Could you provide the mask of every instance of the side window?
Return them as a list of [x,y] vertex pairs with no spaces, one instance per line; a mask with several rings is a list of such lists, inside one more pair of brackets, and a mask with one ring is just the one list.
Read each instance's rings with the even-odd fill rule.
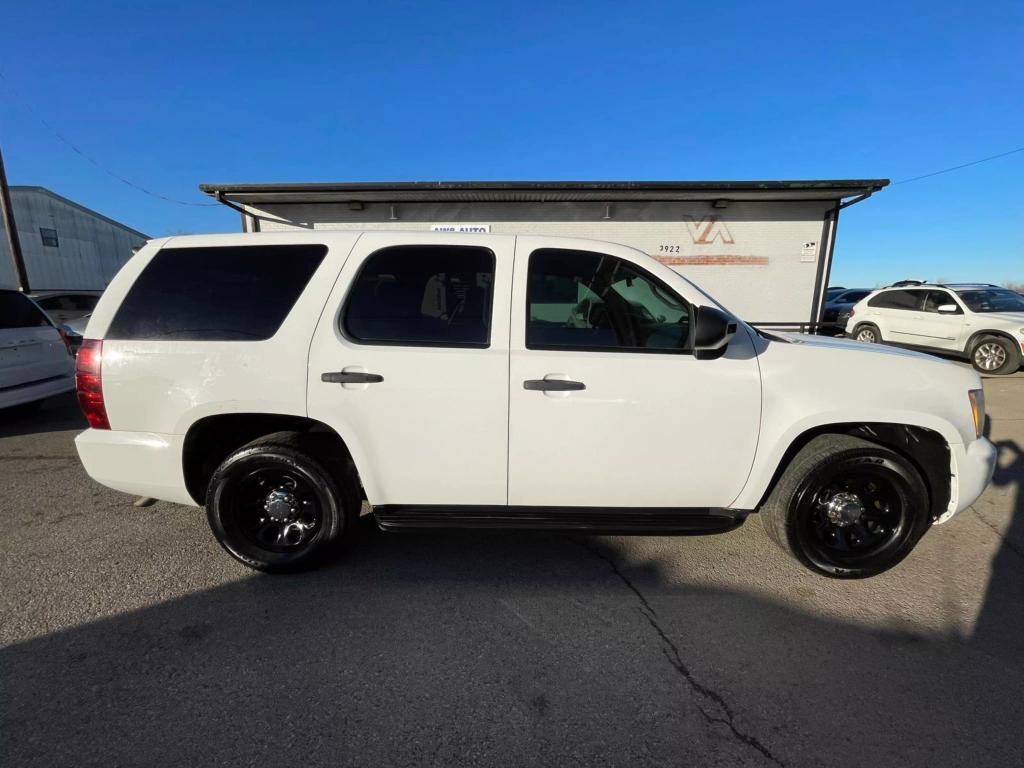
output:
[[81,311],[89,311],[93,310],[98,302],[98,297],[85,294],[71,297],[72,307],[74,310]]
[[877,308],[884,308],[906,310],[920,310],[923,291],[917,290],[893,290],[882,292],[869,301],[869,306]]
[[18,292],[0,290],[0,329],[25,328],[45,326],[51,325],[46,317],[33,302]]
[[560,349],[681,352],[686,350],[689,337],[690,306],[662,283],[628,262],[600,253],[559,249],[540,249],[530,255],[528,270],[526,346],[532,349],[556,348]]
[[118,309],[107,334],[110,339],[229,341],[267,340],[277,332],[327,252],[327,246],[320,244],[166,248],[157,253],[139,276]]
[[489,345],[490,324],[496,256],[489,249],[472,246],[396,246],[377,251],[366,259],[349,293],[341,319],[342,329],[350,339],[360,343],[377,344],[485,347]]
[[956,315],[963,313],[956,301],[949,292],[937,290],[930,290],[927,295],[923,307],[924,311],[938,313],[938,306],[949,305],[953,305],[957,307]]

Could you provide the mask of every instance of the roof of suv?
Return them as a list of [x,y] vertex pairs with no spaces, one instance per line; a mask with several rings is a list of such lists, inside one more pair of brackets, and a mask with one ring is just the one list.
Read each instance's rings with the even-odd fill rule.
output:
[[903,280],[874,290],[876,292],[895,289],[934,288],[943,288],[953,290],[997,288],[1002,288],[1002,286],[986,283],[931,283],[926,281],[908,280]]

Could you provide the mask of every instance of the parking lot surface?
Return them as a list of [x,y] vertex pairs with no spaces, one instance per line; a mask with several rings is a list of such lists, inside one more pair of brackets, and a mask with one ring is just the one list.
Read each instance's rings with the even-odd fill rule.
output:
[[1007,766],[1024,764],[1024,380],[1018,376],[986,379],[990,436],[1001,451],[994,484],[970,511],[929,533],[905,563],[878,578],[840,583],[806,572],[770,544],[756,516],[735,532],[719,536],[672,538],[453,532],[382,534],[365,518],[358,541],[325,569],[287,577],[258,576],[230,560],[216,545],[201,510],[162,503],[142,508],[86,478],[71,441],[83,424],[71,396],[50,400],[36,415],[0,414],[0,754],[4,765],[387,765]]

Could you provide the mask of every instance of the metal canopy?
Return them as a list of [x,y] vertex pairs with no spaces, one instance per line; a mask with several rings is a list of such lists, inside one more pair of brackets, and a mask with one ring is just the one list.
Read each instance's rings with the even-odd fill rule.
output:
[[394,202],[560,202],[585,201],[673,201],[726,199],[732,201],[771,201],[836,200],[869,195],[889,185],[888,179],[847,180],[747,181],[470,181],[392,182],[199,184],[201,191],[219,200],[245,205],[297,203]]

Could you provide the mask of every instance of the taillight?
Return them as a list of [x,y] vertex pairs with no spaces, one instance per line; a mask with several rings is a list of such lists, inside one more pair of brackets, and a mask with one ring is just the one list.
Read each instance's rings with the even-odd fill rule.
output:
[[95,429],[110,429],[103,396],[102,383],[102,340],[85,339],[82,343],[77,356],[76,365],[76,379],[77,395],[80,407],[90,426]]

